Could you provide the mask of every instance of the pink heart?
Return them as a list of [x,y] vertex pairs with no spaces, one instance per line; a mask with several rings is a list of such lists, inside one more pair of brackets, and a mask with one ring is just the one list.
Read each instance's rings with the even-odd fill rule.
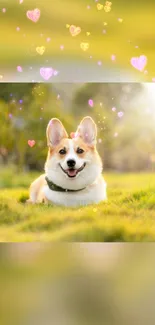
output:
[[54,70],[51,68],[46,68],[42,67],[40,70],[40,73],[42,77],[46,80],[50,79],[53,74],[54,74]]
[[28,10],[26,14],[28,18],[34,22],[37,22],[39,20],[40,16],[40,10],[37,8],[31,11],[29,9],[29,12]]
[[71,131],[70,136],[72,139],[75,138],[79,137],[80,136],[78,132],[72,132]]
[[22,72],[23,71],[21,66],[17,66],[17,70],[18,72]]
[[31,147],[33,147],[35,144],[36,143],[35,140],[28,140],[28,145]]
[[89,106],[92,107],[94,106],[94,103],[92,99],[89,99],[88,102]]
[[73,132],[71,132],[70,135],[71,138],[74,138],[75,137],[75,133]]
[[74,36],[78,35],[81,31],[81,28],[74,25],[71,25],[69,30],[70,30],[71,35]]
[[145,67],[147,63],[147,57],[143,55],[139,56],[141,57],[132,57],[130,63],[131,61],[132,66],[140,71],[144,71],[143,70]]

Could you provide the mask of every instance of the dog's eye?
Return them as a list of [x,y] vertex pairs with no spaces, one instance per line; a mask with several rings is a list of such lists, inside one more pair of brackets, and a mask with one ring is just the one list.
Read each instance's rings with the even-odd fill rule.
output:
[[66,149],[64,148],[65,149],[61,149],[59,152],[59,154],[64,155],[66,154]]
[[85,151],[81,148],[77,148],[77,153],[79,154],[81,154]]

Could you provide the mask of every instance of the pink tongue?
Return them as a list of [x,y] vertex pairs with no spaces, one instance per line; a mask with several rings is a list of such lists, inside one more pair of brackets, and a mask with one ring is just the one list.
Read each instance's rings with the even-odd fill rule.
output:
[[68,169],[67,171],[69,176],[75,176],[76,174],[76,170],[74,169]]

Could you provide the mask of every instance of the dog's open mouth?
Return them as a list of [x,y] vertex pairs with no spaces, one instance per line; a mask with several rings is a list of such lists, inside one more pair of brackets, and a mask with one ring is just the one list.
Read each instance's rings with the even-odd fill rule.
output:
[[67,174],[68,177],[72,178],[76,177],[76,176],[79,172],[83,170],[86,165],[86,163],[85,163],[78,169],[74,168],[70,168],[65,170],[62,168],[61,163],[60,166],[61,168],[64,173]]

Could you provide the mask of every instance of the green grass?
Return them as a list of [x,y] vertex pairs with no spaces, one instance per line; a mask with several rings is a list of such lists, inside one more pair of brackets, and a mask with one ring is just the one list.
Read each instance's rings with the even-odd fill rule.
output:
[[15,242],[28,241],[94,241],[98,242],[151,241],[155,241],[155,175],[150,173],[142,174],[122,174],[108,173],[104,175],[108,185],[108,201],[95,205],[77,208],[64,208],[52,205],[28,205],[24,203],[28,196],[28,189],[30,182],[38,175],[35,173],[17,173],[12,169],[3,169],[0,181],[0,242],[11,241]]

